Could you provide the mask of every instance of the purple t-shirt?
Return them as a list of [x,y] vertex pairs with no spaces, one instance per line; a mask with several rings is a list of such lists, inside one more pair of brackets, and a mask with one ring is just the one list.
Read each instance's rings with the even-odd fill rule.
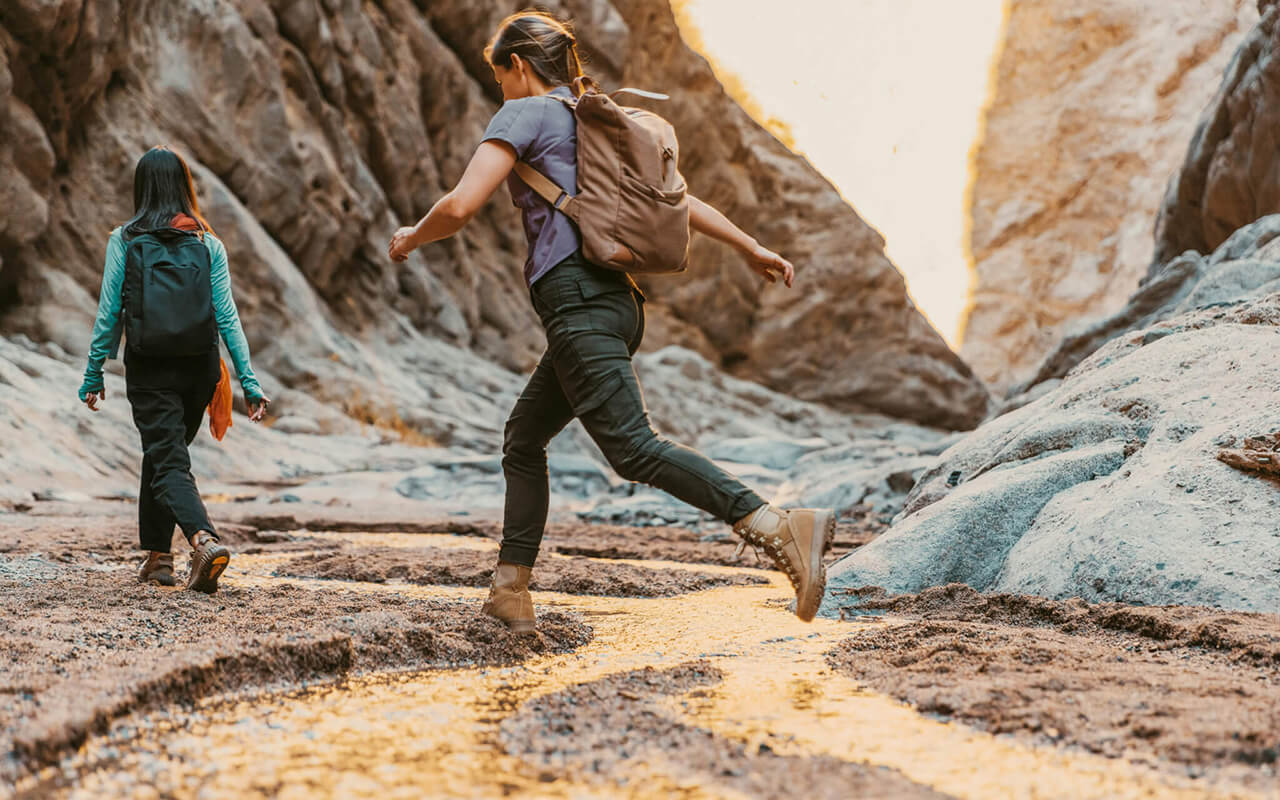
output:
[[[526,162],[560,186],[577,193],[577,159],[576,120],[571,110],[563,103],[545,95],[507,100],[494,115],[481,140],[498,140],[506,142],[514,148],[518,159]],[[530,286],[555,265],[580,248],[580,235],[573,222],[530,188],[513,170],[506,179],[514,205],[521,209],[528,249],[524,270],[525,279]],[[559,86],[548,93],[572,99],[572,91],[566,86]]]

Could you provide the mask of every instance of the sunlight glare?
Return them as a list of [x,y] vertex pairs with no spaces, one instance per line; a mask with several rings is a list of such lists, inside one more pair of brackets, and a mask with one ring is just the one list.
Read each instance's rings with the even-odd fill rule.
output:
[[905,276],[911,296],[949,344],[956,348],[960,319],[968,297],[971,270],[965,245],[970,151],[977,138],[993,60],[1003,26],[1005,0],[796,0],[781,4],[771,0],[673,0],[685,32],[721,74],[736,76],[764,116],[779,119],[794,138],[794,145],[886,239],[886,252]]

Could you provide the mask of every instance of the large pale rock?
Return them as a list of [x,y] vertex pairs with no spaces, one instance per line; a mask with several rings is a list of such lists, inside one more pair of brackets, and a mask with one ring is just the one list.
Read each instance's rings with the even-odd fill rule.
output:
[[1062,379],[1021,407],[992,420],[947,449],[914,487],[893,527],[878,540],[842,560],[830,570],[832,590],[872,583],[900,593],[958,580],[979,589],[1151,604],[1185,603],[1280,612],[1280,535],[1273,524],[1274,484],[1220,461],[1220,454],[1256,434],[1280,429],[1274,401],[1280,378],[1280,217],[1268,217],[1236,233],[1210,258],[1188,255],[1174,261],[1130,303],[1129,314],[1092,345],[1102,344]]
[[[504,189],[461,235],[394,265],[385,258],[385,242],[398,224],[417,218],[458,179],[501,95],[480,55],[486,37],[512,5],[502,2],[239,0],[235,3],[43,0],[16,0],[0,5],[0,264],[0,331],[53,342],[77,357],[85,351],[107,233],[129,214],[132,165],[147,145],[169,142],[191,161],[209,217],[228,245],[246,329],[272,392],[286,386],[341,411],[375,401],[385,415],[416,425],[436,402],[423,384],[468,380],[419,355],[427,341],[462,348],[517,373],[531,368],[543,344],[520,274],[526,243]],[[810,166],[774,140],[726,96],[706,62],[683,45],[665,0],[566,0],[551,9],[574,15],[594,70],[609,84],[631,83],[673,92],[665,107],[686,144],[681,161],[692,188],[799,265],[799,288],[765,290],[728,249],[700,239],[690,276],[649,285],[654,328],[650,348],[673,342],[693,347],[721,367],[801,398],[953,428],[976,425],[988,408],[987,391],[911,306],[902,278],[884,256],[881,240]],[[400,378],[384,380],[374,365],[389,363]],[[440,426],[425,425],[420,433],[435,438]]]
[[[1069,328],[1118,311],[1152,263],[1152,223],[1168,179],[1182,161],[1198,117],[1213,95],[1230,57],[1258,16],[1253,0],[1090,0],[1084,4],[1065,0],[1014,0],[1011,7],[981,142],[974,153],[970,243],[976,272],[960,352],[997,393],[1024,381]],[[1266,130],[1267,123],[1236,117],[1237,131]],[[1160,264],[1182,251],[1156,246]],[[1254,217],[1234,221],[1210,247]],[[1259,135],[1260,150],[1270,140]]]

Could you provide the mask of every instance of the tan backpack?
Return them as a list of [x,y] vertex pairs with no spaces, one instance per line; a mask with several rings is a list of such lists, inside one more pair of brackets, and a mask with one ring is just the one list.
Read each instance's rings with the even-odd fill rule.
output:
[[618,105],[611,96],[626,92],[656,99],[668,99],[663,95],[628,88],[604,95],[590,79],[579,78],[574,81],[576,100],[550,95],[570,107],[577,119],[577,195],[572,194],[525,162],[516,162],[515,171],[532,189],[575,222],[581,234],[584,257],[596,265],[636,274],[680,273],[687,268],[689,239],[689,205],[686,185],[677,168],[678,144],[673,127],[663,118],[646,110]]

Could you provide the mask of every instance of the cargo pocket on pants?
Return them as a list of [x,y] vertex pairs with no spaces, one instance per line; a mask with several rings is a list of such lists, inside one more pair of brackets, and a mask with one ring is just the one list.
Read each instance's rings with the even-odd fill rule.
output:
[[615,394],[623,388],[624,381],[622,375],[614,371],[604,375],[584,394],[572,400],[571,405],[576,418],[590,413],[601,407]]

